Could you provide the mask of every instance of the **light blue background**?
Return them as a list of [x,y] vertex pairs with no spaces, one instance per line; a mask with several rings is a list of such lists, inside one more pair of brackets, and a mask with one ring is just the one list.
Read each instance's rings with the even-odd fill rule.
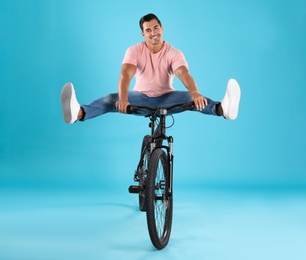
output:
[[[167,132],[175,137],[175,177],[178,182],[188,181],[192,184],[254,184],[297,185],[306,184],[305,135],[305,101],[306,25],[305,12],[306,4],[302,1],[200,1],[192,0],[187,2],[169,1],[158,1],[153,4],[140,1],[51,1],[1,1],[0,8],[1,37],[0,84],[1,120],[0,155],[1,185],[100,185],[126,181],[133,173],[142,136],[149,130],[145,119],[116,114],[110,114],[83,124],[67,125],[63,123],[59,99],[60,90],[66,81],[73,81],[80,102],[87,103],[110,92],[116,92],[122,58],[127,47],[143,40],[138,25],[139,17],[151,11],[159,16],[164,26],[164,38],[185,53],[192,74],[202,94],[217,100],[222,99],[227,81],[231,76],[238,80],[242,89],[242,100],[238,120],[231,122],[194,113],[187,113],[176,116],[176,125]],[[175,87],[179,89],[185,88],[176,80]]]
[[[134,249],[135,240],[114,237],[110,240],[97,236],[100,240],[93,238],[92,231],[119,234],[124,230],[134,232],[127,227],[141,218],[143,223],[136,228],[139,239],[148,238],[145,229],[145,218],[130,212],[130,205],[138,206],[134,196],[131,203],[127,192],[137,163],[142,136],[148,133],[147,121],[141,117],[111,113],[84,123],[68,125],[63,122],[59,96],[62,86],[68,81],[74,82],[79,102],[86,103],[110,92],[116,92],[123,55],[128,47],[143,40],[138,25],[139,18],[150,11],[158,15],[164,25],[164,39],[183,51],[189,64],[190,70],[202,94],[216,100],[222,100],[228,78],[235,77],[241,85],[242,97],[238,119],[234,121],[188,112],[175,116],[175,126],[168,131],[174,138],[176,200],[175,227],[170,248],[166,255],[179,259],[177,251],[189,243],[191,250],[182,252],[181,257],[205,256],[209,259],[251,259],[249,253],[259,242],[264,251],[255,251],[254,259],[289,259],[294,251],[300,257],[305,231],[304,213],[305,197],[299,196],[279,202],[261,200],[261,196],[238,202],[244,194],[235,196],[229,205],[227,190],[247,190],[255,187],[267,190],[295,191],[305,189],[306,181],[305,138],[306,50],[306,2],[301,0],[283,1],[252,0],[180,1],[134,1],[116,0],[111,1],[51,0],[1,0],[0,5],[0,116],[1,120],[0,151],[0,189],[3,214],[0,242],[7,249],[1,253],[8,259],[12,252],[18,254],[13,245],[39,260],[44,253],[37,250],[36,245],[53,255],[49,259],[68,259],[72,248],[80,248],[73,257],[93,254],[102,255],[112,247],[112,254],[125,254],[125,248]],[[226,187],[223,199],[213,199],[215,195],[190,195],[188,191],[197,192]],[[199,217],[203,230],[190,228],[191,223],[196,223],[195,216]],[[152,249],[147,239],[144,243],[148,248],[141,250],[142,256]],[[277,256],[267,253],[279,249],[287,250]],[[118,230],[108,230],[112,217]],[[280,235],[280,229],[287,220],[291,223]],[[102,205],[97,195],[106,192]],[[176,79],[175,84],[176,89],[185,89]],[[250,243],[243,238],[254,232]],[[259,225],[264,231],[270,229],[268,235],[260,233]],[[246,255],[241,257],[241,247],[245,248]],[[276,241],[275,247],[269,245],[270,239]],[[93,205],[99,205],[108,217]],[[46,245],[48,240],[58,251]],[[83,219],[92,225],[89,230]],[[295,241],[280,240],[295,237]],[[118,239],[122,247],[117,251]],[[114,219],[111,212],[119,213]],[[189,204],[191,197],[196,205]],[[77,229],[80,236],[73,236]],[[232,254],[227,254],[231,250],[237,250]]]

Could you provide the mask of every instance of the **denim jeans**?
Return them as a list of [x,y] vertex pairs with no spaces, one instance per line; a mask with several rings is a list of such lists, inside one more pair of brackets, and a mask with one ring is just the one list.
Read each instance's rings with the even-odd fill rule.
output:
[[[150,97],[142,93],[135,91],[129,91],[128,96],[129,104],[137,106],[146,106],[155,108],[168,107],[178,104],[187,103],[192,101],[191,97],[188,91],[173,91],[157,97]],[[81,105],[85,113],[84,120],[90,119],[104,114],[110,112],[118,112],[115,105],[118,100],[118,93],[112,93],[114,94],[109,94],[92,102],[87,105]],[[208,104],[203,110],[198,112],[205,114],[212,115],[217,115],[216,110],[216,105],[220,103],[207,98]]]

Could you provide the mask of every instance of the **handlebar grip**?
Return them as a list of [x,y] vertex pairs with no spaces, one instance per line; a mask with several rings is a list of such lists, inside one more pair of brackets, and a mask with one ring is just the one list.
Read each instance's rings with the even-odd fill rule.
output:
[[139,109],[135,106],[129,105],[127,107],[127,114],[136,114],[138,110]]

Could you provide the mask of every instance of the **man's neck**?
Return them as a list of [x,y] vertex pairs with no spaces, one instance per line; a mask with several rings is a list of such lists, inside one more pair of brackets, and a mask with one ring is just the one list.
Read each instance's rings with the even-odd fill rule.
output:
[[154,54],[160,51],[163,47],[165,42],[163,41],[160,43],[155,45],[151,44],[150,44],[146,42],[146,45],[150,52],[152,52]]

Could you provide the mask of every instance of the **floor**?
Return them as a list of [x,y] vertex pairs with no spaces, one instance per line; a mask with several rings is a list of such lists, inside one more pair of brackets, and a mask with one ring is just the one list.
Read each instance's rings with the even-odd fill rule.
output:
[[85,259],[201,259],[221,260],[242,259],[254,260],[275,259],[279,260],[286,259],[302,260],[306,258],[306,194],[305,190],[253,189],[205,188],[188,189],[177,187],[175,193],[173,226],[170,241],[167,247],[161,251],[155,250],[150,241],[147,230],[145,214],[138,210],[137,195],[128,194],[126,189],[100,190],[78,190],[68,189],[48,190],[2,189],[0,193],[0,259],[10,260]]

